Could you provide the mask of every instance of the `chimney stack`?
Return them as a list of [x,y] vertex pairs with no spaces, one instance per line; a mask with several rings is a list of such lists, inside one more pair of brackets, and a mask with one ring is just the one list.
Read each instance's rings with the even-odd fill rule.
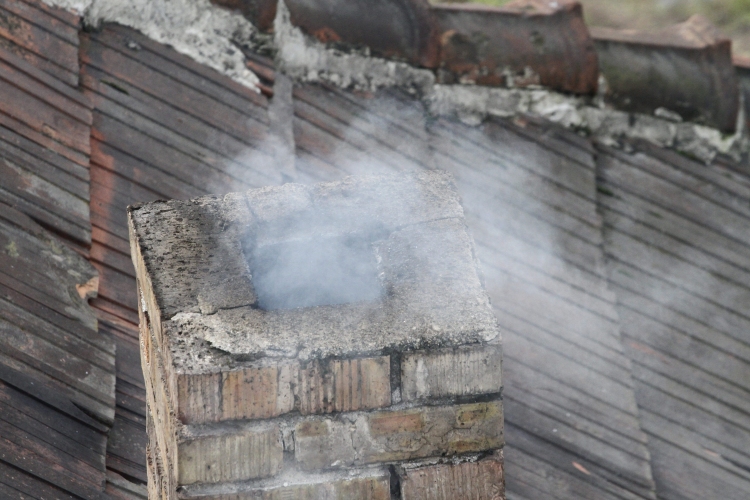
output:
[[438,171],[410,176],[365,177],[308,186],[292,184],[188,201],[162,201],[128,207],[131,245],[138,282],[142,366],[147,384],[149,499],[243,500],[248,499],[504,499],[501,338],[478,268],[473,246],[451,176]]

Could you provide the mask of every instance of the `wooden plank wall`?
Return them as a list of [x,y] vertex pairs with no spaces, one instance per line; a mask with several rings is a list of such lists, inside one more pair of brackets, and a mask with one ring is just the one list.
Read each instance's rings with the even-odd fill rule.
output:
[[640,428],[629,364],[622,351],[618,317],[614,308],[614,296],[607,288],[601,248],[601,221],[596,211],[594,154],[588,142],[565,130],[521,120],[514,124],[492,119],[477,130],[440,120],[433,129],[437,166],[454,172],[458,179],[468,220],[478,246],[478,253],[486,275],[486,284],[504,334],[505,405],[508,446],[506,453],[508,489],[522,499],[573,498],[655,498],[645,436]]
[[[218,194],[281,182],[267,147],[268,122],[266,98],[129,29],[107,25],[101,32],[83,35],[81,83],[94,108],[91,147],[91,203],[92,237],[91,258],[101,277],[99,297],[92,302],[98,312],[101,329],[112,334],[117,342],[117,402],[115,424],[110,437],[107,466],[121,476],[136,482],[146,482],[145,455],[145,395],[138,348],[136,284],[129,248],[125,209],[131,203],[161,199],[187,199],[206,194]],[[113,483],[110,494],[127,497],[128,491],[116,490]]]
[[626,352],[631,359],[643,429],[648,434],[659,498],[672,499],[718,498],[736,500],[750,498],[750,303],[750,178],[718,164],[705,166],[672,152],[641,144],[631,154],[601,146],[598,162],[601,187],[599,197],[605,222],[605,246],[612,286],[616,293]]
[[2,498],[16,498],[26,495],[32,498],[103,498],[107,434],[114,418],[114,346],[110,338],[100,335],[96,330],[94,313],[85,301],[85,287],[97,274],[87,261],[25,215],[6,204],[0,203],[0,372],[0,488],[6,488]]
[[40,2],[1,0],[0,5],[0,78],[3,97],[0,101],[0,174],[4,181],[0,187],[0,200],[17,207],[41,224],[76,245],[79,251],[86,254],[90,242],[88,170],[91,110],[89,101],[75,88],[78,78],[78,18],[63,11],[50,9]]
[[96,291],[96,272],[86,259],[91,236],[89,217],[89,141],[92,116],[90,102],[78,90],[78,17],[34,2],[4,0],[0,2],[0,203],[0,498],[104,498],[107,435],[114,419],[115,347],[111,338],[96,331],[96,318],[86,299]]
[[80,25],[79,17],[62,9],[52,8],[39,1],[0,0],[0,46],[7,51],[12,53],[38,69],[52,76],[56,80],[75,88],[78,84],[79,71],[78,58],[78,32]]
[[608,289],[602,253],[601,220],[597,213],[594,151],[589,143],[570,132],[525,121],[517,125],[495,119],[476,129],[444,119],[428,124],[423,111],[415,99],[388,93],[369,97],[316,86],[304,86],[294,91],[295,131],[298,176],[304,180],[332,180],[348,174],[440,168],[454,173],[483,267],[488,288],[504,334],[504,400],[506,416],[506,474],[509,499],[616,499],[655,498],[645,434],[640,429],[629,362],[622,349],[614,294]]
[[[271,130],[290,126],[284,113],[268,110],[275,77],[271,63],[255,55],[248,64],[263,76],[262,96],[131,30],[113,25],[78,38],[78,18],[35,2],[0,0],[0,289],[0,497],[67,498],[138,498],[145,472],[145,397],[138,350],[135,281],[130,260],[125,207],[134,202],[218,194],[292,180],[303,182],[340,179],[344,175],[442,168],[455,175],[505,340],[506,458],[509,498],[523,500],[656,498],[748,498],[750,491],[750,405],[749,283],[750,181],[729,168],[703,166],[662,150],[641,146],[633,155],[601,147],[598,151],[574,133],[528,119],[490,121],[475,129],[447,119],[429,120],[416,98],[392,91],[372,95],[312,85],[295,86],[292,95],[276,97],[289,100],[296,156],[292,171],[278,169],[279,151]],[[83,299],[92,269],[59,241],[91,260],[101,279],[93,315]],[[105,493],[105,464],[110,473]]]

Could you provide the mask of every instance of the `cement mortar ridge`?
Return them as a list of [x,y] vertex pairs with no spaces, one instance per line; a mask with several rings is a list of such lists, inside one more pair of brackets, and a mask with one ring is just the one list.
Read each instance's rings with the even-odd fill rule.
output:
[[302,33],[300,29],[292,25],[289,11],[283,0],[279,0],[274,26],[274,40],[277,51],[276,59],[277,69],[297,81],[308,82],[327,82],[342,88],[351,88],[367,91],[375,91],[381,88],[396,87],[407,90],[411,93],[423,94],[435,85],[435,77],[432,71],[418,68],[406,63],[369,56],[367,52],[345,52],[329,48],[324,44]]
[[608,145],[617,146],[621,139],[645,139],[661,147],[673,148],[707,163],[712,161],[718,154],[727,154],[738,162],[743,154],[750,152],[750,141],[746,138],[745,122],[741,106],[736,133],[728,136],[713,128],[693,123],[676,121],[674,112],[659,108],[655,116],[627,113],[604,106],[601,97],[584,97],[565,94],[542,88],[504,88],[462,84],[452,85],[437,84],[433,71],[417,68],[406,63],[371,57],[366,53],[344,52],[333,49],[305,34],[290,22],[288,8],[280,0],[275,22],[276,68],[298,82],[326,82],[345,89],[350,88],[372,92],[385,88],[399,88],[422,98],[429,113],[435,116],[449,116],[457,118],[467,125],[476,126],[489,116],[509,118],[525,115],[539,117],[580,132]]
[[[661,147],[672,148],[709,164],[720,153],[738,160],[750,151],[742,105],[736,134],[727,135],[714,128],[677,120],[671,111],[659,109],[654,116],[628,113],[604,106],[601,98],[569,95],[541,88],[503,88],[461,84],[453,85],[437,84],[433,71],[415,67],[407,63],[371,57],[366,49],[349,51],[333,49],[305,34],[291,23],[289,11],[283,0],[279,0],[273,35],[277,70],[297,82],[325,82],[341,88],[372,92],[386,88],[402,89],[422,99],[431,115],[455,117],[467,125],[477,126],[489,117],[511,118],[524,115],[539,117],[577,131],[607,145],[618,146],[622,139],[644,139]],[[214,5],[208,0],[42,0],[49,5],[70,10],[82,16],[85,26],[99,27],[103,22],[118,23],[136,29],[157,42],[170,45],[180,52],[258,92],[258,77],[245,66],[245,58],[238,46],[256,47],[259,31],[239,13]]]
[[244,55],[238,46],[254,46],[258,30],[241,14],[214,5],[208,0],[42,0],[48,5],[72,11],[82,17],[84,25],[96,28],[105,22],[118,23],[135,29],[157,42],[171,46],[176,50],[200,63],[230,77],[242,85],[259,92],[259,78],[246,67]]
[[677,121],[669,110],[657,109],[659,116],[629,113],[605,107],[599,97],[592,98],[568,95],[544,89],[525,89],[436,84],[424,98],[430,113],[437,116],[453,116],[468,125],[476,126],[489,116],[511,118],[523,115],[538,117],[577,131],[607,145],[618,146],[621,139],[644,139],[660,147],[673,148],[709,164],[719,154],[726,154],[738,162],[743,154],[750,152],[750,142],[746,136],[745,121],[742,111],[738,119],[737,131],[729,136],[713,128],[693,123]]

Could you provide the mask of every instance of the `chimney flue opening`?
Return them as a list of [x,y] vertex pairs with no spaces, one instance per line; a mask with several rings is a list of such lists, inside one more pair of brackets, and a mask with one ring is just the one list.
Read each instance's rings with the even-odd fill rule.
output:
[[318,235],[308,238],[255,245],[246,249],[246,256],[257,298],[257,307],[263,310],[293,309],[318,306],[379,301],[384,295],[384,289],[378,266],[378,259],[370,234],[351,233],[343,235]]

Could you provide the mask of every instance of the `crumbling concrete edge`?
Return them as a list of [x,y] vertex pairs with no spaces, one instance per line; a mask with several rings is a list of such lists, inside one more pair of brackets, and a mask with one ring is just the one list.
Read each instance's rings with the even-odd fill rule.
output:
[[[437,84],[435,74],[430,70],[414,67],[408,63],[371,57],[367,48],[345,51],[330,47],[306,35],[291,23],[289,11],[283,0],[279,0],[273,35],[273,46],[277,71],[298,82],[327,83],[342,88],[372,92],[386,88],[398,88],[422,99],[430,115],[455,117],[466,124],[476,126],[489,117],[511,118],[524,115],[539,117],[561,125],[608,145],[620,146],[624,139],[645,139],[660,147],[671,148],[709,164],[719,153],[738,161],[750,152],[750,143],[742,105],[736,132],[730,136],[707,126],[680,121],[677,115],[667,110],[657,110],[654,116],[619,111],[605,105],[601,96],[606,90],[606,82],[600,82],[600,95],[595,97],[576,96],[538,88],[503,88],[461,84],[453,85]],[[240,47],[250,49],[258,46],[264,36],[241,14],[214,5],[208,0],[43,0],[46,4],[73,11],[82,17],[84,25],[95,28],[106,22],[113,22],[134,28],[157,42],[172,46],[178,51],[258,92],[259,78],[245,66],[245,59]]]
[[299,82],[324,82],[343,88],[372,92],[385,88],[398,88],[422,99],[430,115],[454,117],[468,125],[477,126],[489,117],[511,118],[526,115],[543,118],[611,146],[620,146],[624,139],[645,139],[661,147],[672,148],[708,164],[719,154],[728,155],[738,162],[744,154],[750,153],[750,141],[743,116],[738,117],[737,131],[729,136],[716,129],[693,123],[679,121],[680,117],[666,109],[659,109],[654,116],[624,112],[605,106],[602,96],[606,89],[606,82],[600,79],[600,94],[593,97],[569,95],[542,88],[506,88],[459,84],[453,85],[438,84],[432,71],[414,67],[406,63],[372,57],[364,50],[359,52],[333,49],[305,34],[290,22],[289,13],[284,1],[280,0],[274,27],[274,43],[277,49],[276,60],[277,70]]
[[643,139],[661,147],[670,148],[709,164],[719,154],[728,155],[737,162],[750,151],[750,144],[742,111],[737,121],[737,131],[731,135],[724,134],[716,129],[694,123],[682,122],[667,110],[659,109],[654,116],[619,111],[605,106],[601,97],[592,98],[573,96],[542,89],[521,89],[455,85],[435,85],[425,99],[429,112],[436,116],[453,116],[468,125],[479,125],[488,117],[512,118],[517,116],[526,115],[542,118],[561,125],[610,146],[619,146],[624,139]]
[[397,87],[414,94],[422,95],[435,85],[435,77],[432,71],[414,67],[407,63],[371,57],[367,49],[344,51],[329,48],[324,44],[306,35],[291,23],[289,10],[283,0],[279,0],[274,27],[274,44],[277,50],[276,59],[277,71],[282,72],[294,80],[302,82],[326,82],[340,87],[372,92],[382,88]]
[[84,26],[95,29],[105,22],[118,23],[135,29],[157,42],[168,45],[199,63],[210,67],[249,88],[259,92],[259,78],[245,66],[245,57],[239,47],[251,48],[257,45],[258,31],[243,15],[214,5],[208,0],[42,0],[48,5],[71,11],[82,17]]

